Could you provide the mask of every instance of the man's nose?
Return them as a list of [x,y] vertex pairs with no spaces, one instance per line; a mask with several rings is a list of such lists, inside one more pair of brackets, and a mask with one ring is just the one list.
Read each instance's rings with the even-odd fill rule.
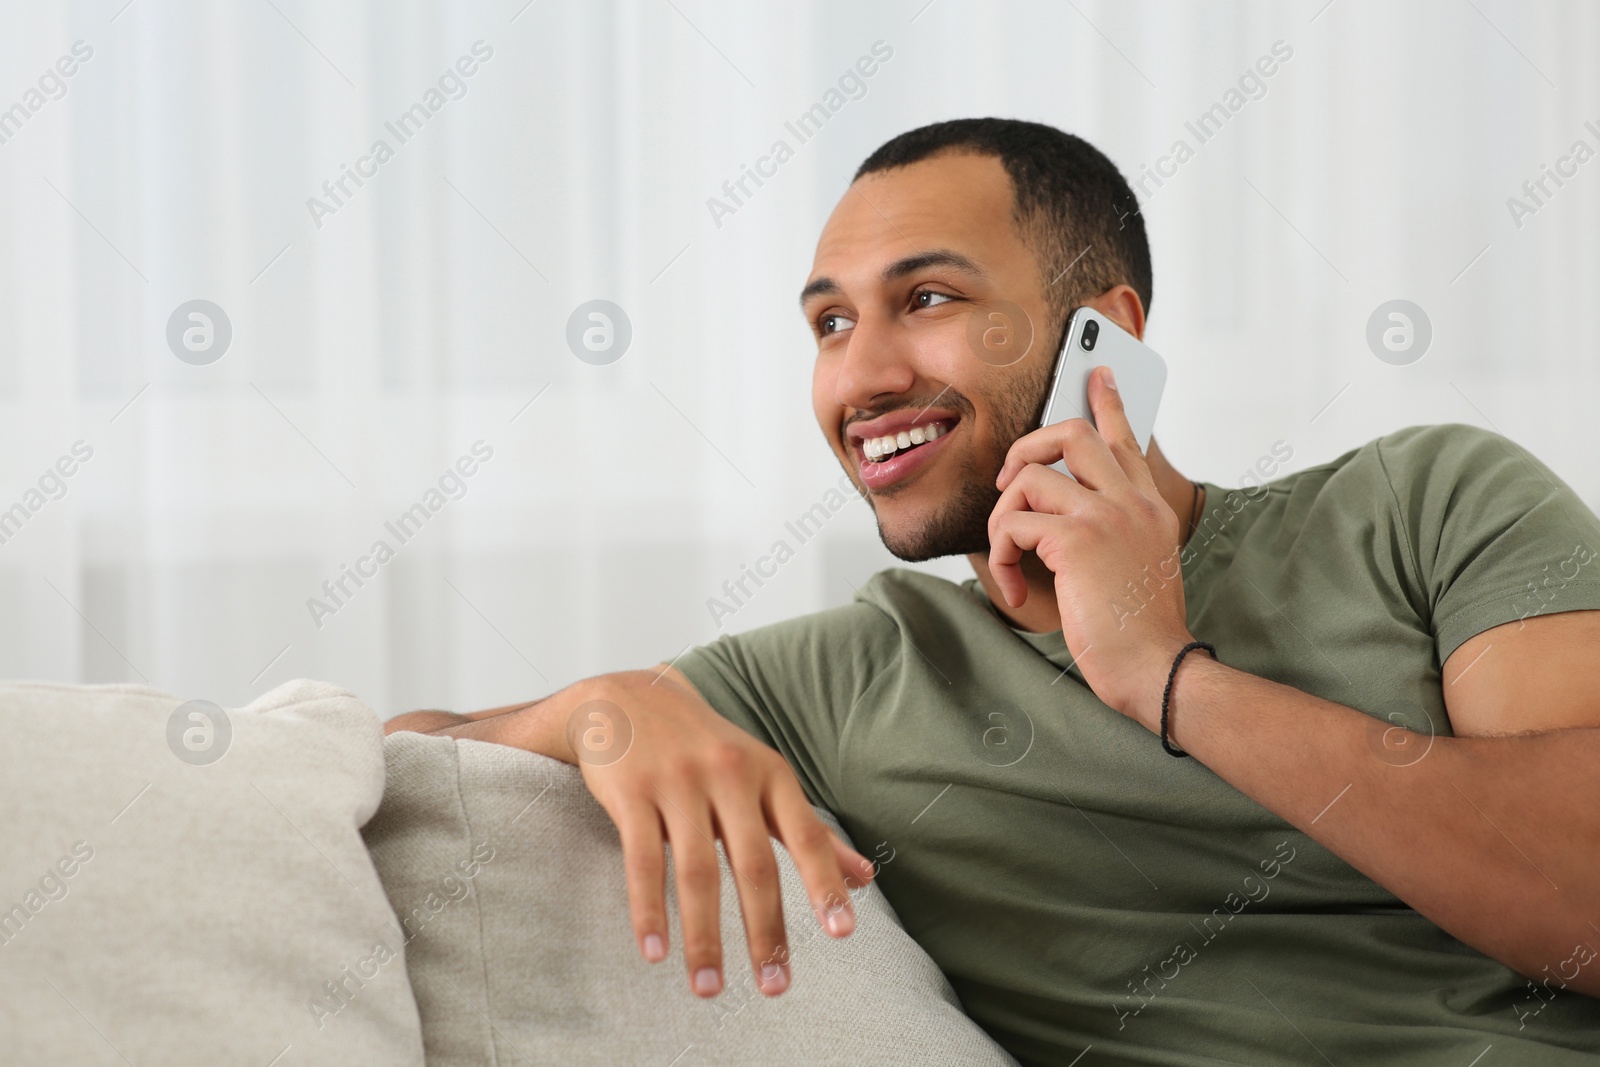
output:
[[864,314],[851,331],[844,357],[840,365],[835,387],[837,400],[843,407],[863,409],[874,407],[886,396],[904,394],[912,388],[917,376],[908,339],[904,332],[879,316]]

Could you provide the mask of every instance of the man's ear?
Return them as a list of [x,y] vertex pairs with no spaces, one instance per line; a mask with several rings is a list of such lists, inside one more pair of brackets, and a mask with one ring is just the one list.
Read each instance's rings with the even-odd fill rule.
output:
[[1115,322],[1123,329],[1135,337],[1141,339],[1145,326],[1145,314],[1141,299],[1133,288],[1126,284],[1118,284],[1085,304]]

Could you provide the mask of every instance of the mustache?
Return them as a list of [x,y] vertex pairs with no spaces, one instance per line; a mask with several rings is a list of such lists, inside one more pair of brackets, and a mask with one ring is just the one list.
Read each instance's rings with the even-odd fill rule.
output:
[[914,398],[888,406],[876,408],[858,409],[841,422],[841,436],[852,424],[873,420],[894,412],[912,410],[919,415],[941,404],[954,409],[964,418],[973,415],[975,410],[969,399],[951,387],[947,386],[938,393],[926,398]]

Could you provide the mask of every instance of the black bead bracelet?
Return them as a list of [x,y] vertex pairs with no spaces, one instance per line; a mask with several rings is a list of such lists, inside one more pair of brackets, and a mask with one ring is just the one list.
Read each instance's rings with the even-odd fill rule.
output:
[[1189,753],[1174,747],[1168,739],[1170,704],[1172,690],[1179,665],[1188,653],[1198,648],[1203,648],[1216,660],[1216,647],[1206,642],[1195,640],[1184,645],[1175,656],[1163,693],[1160,722],[1160,741],[1165,752],[1173,757],[1187,758]]

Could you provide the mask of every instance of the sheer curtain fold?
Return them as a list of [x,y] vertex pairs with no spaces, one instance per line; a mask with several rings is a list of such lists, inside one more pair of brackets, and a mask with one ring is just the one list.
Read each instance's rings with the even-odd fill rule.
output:
[[[1298,469],[1409,423],[1469,421],[1527,444],[1593,504],[1600,502],[1595,419],[1600,153],[1599,16],[1588,4],[1252,5],[906,3],[757,6],[700,0],[659,3],[243,4],[114,0],[98,5],[35,4],[0,10],[0,668],[7,676],[149,684],[231,705],[296,675],[342,682],[382,710],[479,706],[532,696],[596,671],[667,661],[694,642],[846,601],[871,572],[889,564],[865,504],[851,499],[804,541],[792,528],[840,479],[810,414],[812,342],[794,307],[819,231],[859,160],[889,136],[929,121],[974,114],[1038,119],[1086,136],[1139,184],[1156,260],[1150,339],[1172,366],[1157,436],[1181,470],[1228,485],[1285,442]],[[1405,366],[1379,360],[1366,341],[1369,317],[1394,298],[1423,308],[1433,336],[1425,356]],[[614,363],[587,362],[569,341],[574,314],[598,299],[622,308],[632,340]],[[197,299],[221,309],[232,337],[219,359],[183,358],[169,327]],[[783,540],[793,552],[733,605],[725,588]],[[827,120],[802,138],[793,123],[821,105]],[[926,565],[959,578],[964,562]]]

